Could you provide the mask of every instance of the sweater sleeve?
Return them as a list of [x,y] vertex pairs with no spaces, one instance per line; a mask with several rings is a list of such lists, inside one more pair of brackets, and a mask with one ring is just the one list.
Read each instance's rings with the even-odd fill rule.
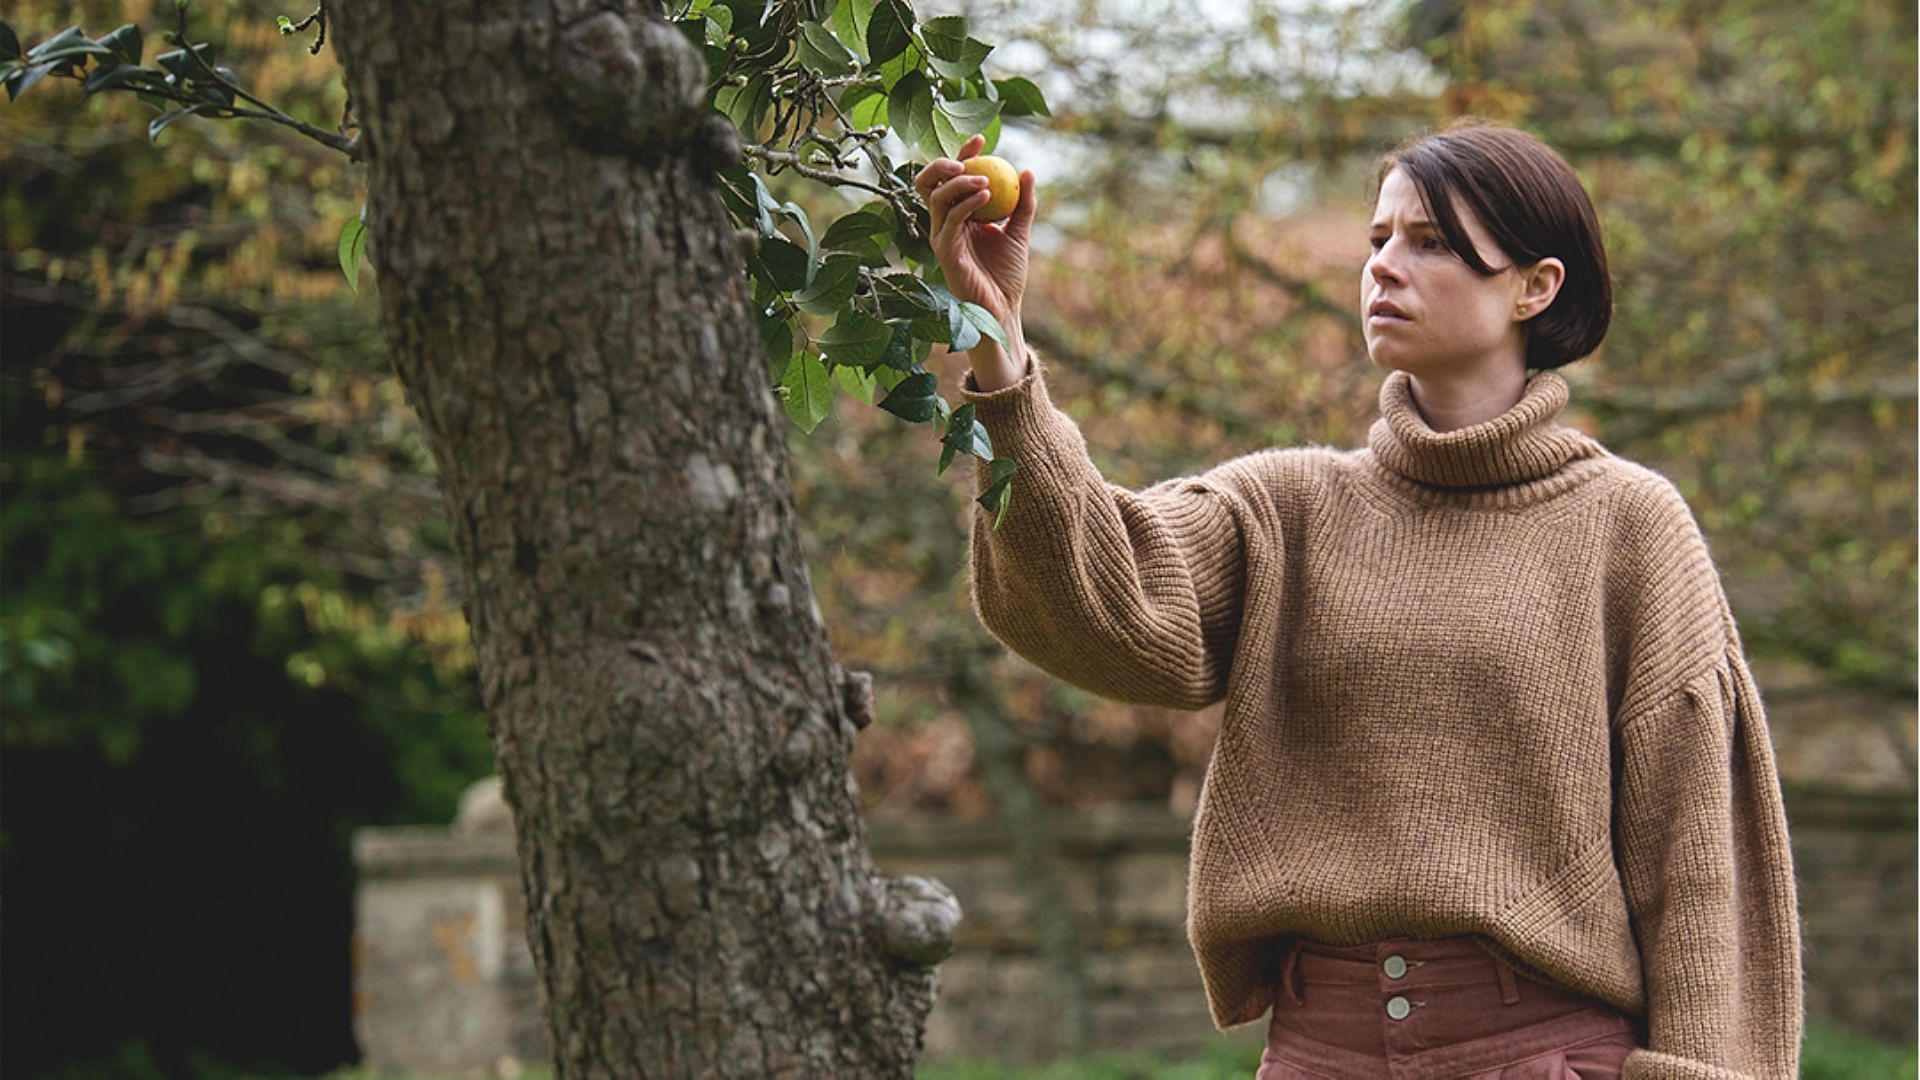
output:
[[[1202,476],[1171,479],[1135,492],[1105,481],[1090,460],[1083,436],[1071,418],[1052,406],[1042,377],[1043,363],[1030,350],[1027,374],[1011,386],[982,393],[968,370],[959,393],[988,431],[996,455],[1017,461],[1006,517],[996,531],[991,514],[976,507],[971,530],[972,600],[978,619],[1005,645],[1050,674],[1085,690],[1119,701],[1195,711],[1223,697],[1239,626],[1243,579],[1244,505],[1219,468]],[[985,492],[990,471],[976,461],[976,492]]]
[[1796,892],[1781,792],[1761,700],[1735,634],[1720,662],[1624,720],[1620,733],[1622,764],[1616,799],[1617,855],[1640,950],[1648,1004],[1648,1047],[1632,1051],[1623,1071],[1624,1080],[1788,1080],[1796,1076],[1803,1024],[1801,951]]

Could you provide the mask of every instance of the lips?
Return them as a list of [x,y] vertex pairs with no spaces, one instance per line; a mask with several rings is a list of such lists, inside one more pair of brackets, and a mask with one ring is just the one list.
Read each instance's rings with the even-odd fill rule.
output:
[[1373,302],[1368,309],[1369,320],[1392,319],[1410,321],[1411,317],[1400,307],[1385,299],[1381,299]]

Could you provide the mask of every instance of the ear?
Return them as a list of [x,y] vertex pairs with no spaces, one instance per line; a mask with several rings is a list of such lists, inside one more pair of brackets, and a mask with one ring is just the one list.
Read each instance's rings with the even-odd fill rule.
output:
[[1551,305],[1565,279],[1565,264],[1556,257],[1545,257],[1523,271],[1520,294],[1516,298],[1516,321],[1523,321],[1541,313]]

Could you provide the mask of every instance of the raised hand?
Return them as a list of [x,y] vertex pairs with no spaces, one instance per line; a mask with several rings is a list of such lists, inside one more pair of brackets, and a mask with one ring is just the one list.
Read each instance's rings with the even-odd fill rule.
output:
[[1006,327],[1017,321],[1027,277],[1030,229],[1035,213],[1035,177],[1031,170],[1021,170],[1019,201],[1003,224],[972,221],[970,215],[988,202],[986,178],[965,174],[962,161],[981,153],[985,136],[975,134],[959,149],[959,158],[935,158],[916,175],[914,185],[930,210],[931,246],[950,290],[958,298],[982,306]]

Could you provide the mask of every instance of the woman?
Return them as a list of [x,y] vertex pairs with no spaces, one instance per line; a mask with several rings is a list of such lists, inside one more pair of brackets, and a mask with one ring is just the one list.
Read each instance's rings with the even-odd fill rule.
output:
[[1382,159],[1360,295],[1369,357],[1387,372],[1366,448],[1275,447],[1133,492],[1102,480],[1073,421],[1049,403],[1042,364],[1023,341],[1020,310],[1035,203],[1032,171],[1005,226],[968,221],[985,194],[955,159],[935,159],[916,179],[931,212],[932,246],[954,294],[988,308],[1009,331],[1009,349],[983,340],[961,387],[1000,454],[1019,461],[1012,506],[998,531],[983,512],[973,520],[972,587],[977,616],[1001,641],[1058,678],[1118,700],[1187,709],[1227,703],[1193,824],[1187,928],[1218,1029],[1270,1017],[1261,1077],[1794,1077],[1803,1022],[1796,895],[1779,787],[1763,712],[1713,560],[1687,504],[1669,481],[1557,421],[1570,389],[1556,369],[1593,352],[1606,332],[1612,299],[1597,217],[1573,169],[1534,136],[1465,121],[1401,145]]

